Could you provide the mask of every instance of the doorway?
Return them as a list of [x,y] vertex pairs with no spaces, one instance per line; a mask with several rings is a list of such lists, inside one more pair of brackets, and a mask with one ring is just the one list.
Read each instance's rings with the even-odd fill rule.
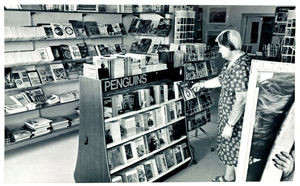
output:
[[272,14],[259,15],[253,14],[249,15],[245,14],[243,14],[242,19],[242,23],[243,39],[244,47],[247,53],[251,53],[254,54],[259,51],[262,51],[263,45],[266,44],[271,43],[272,37],[272,32],[274,21],[274,15]]

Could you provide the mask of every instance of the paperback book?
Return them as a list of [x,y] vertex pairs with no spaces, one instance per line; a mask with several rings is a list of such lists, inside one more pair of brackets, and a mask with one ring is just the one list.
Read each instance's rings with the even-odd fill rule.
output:
[[37,86],[42,84],[38,73],[36,70],[32,70],[34,71],[27,71],[27,74],[29,78],[30,82],[32,86]]
[[54,81],[54,78],[51,70],[49,65],[44,65],[42,66],[37,66],[36,68],[40,77],[40,78],[42,82],[42,84],[45,84],[50,83]]
[[89,56],[89,53],[88,48],[86,44],[87,43],[80,43],[76,45],[78,46],[81,56],[81,58],[85,58]]
[[159,139],[156,132],[153,132],[146,135],[147,140],[147,144],[149,153],[159,149],[160,148],[160,144]]
[[13,69],[12,72],[13,80],[14,78],[15,82],[17,88],[30,87],[31,85],[29,78],[25,69],[19,69],[21,70]]
[[63,23],[62,26],[62,28],[67,39],[68,38],[75,38],[76,36],[75,31],[71,23]]
[[136,139],[135,140],[135,145],[137,153],[138,158],[139,157],[143,157],[142,156],[146,155],[147,151],[146,153],[146,148],[145,144],[144,137],[140,137]]
[[53,74],[54,80],[57,81],[67,80],[68,78],[65,70],[63,64],[50,64],[50,68]]
[[82,21],[74,20],[70,20],[69,22],[71,23],[74,29],[76,37],[83,37],[87,36],[86,29],[85,31],[84,25]]
[[81,54],[79,49],[77,45],[69,45],[70,52],[72,57],[72,59],[76,60],[77,59],[81,59]]
[[67,45],[60,45],[60,49],[63,57],[63,59],[72,59],[72,57],[69,46]]
[[63,30],[62,25],[58,23],[51,23],[51,26],[54,34],[54,38],[64,38],[66,37]]
[[144,165],[139,165],[135,167],[136,171],[137,171],[138,179],[139,182],[147,182],[146,173],[145,172]]
[[84,26],[86,30],[87,34],[87,35],[91,37],[92,36],[99,36],[100,34],[100,33],[97,22],[95,21],[86,21],[85,23],[84,21]]

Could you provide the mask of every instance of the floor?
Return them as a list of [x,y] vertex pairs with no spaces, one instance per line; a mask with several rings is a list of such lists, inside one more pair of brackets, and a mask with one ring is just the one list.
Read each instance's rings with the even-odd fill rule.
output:
[[[78,132],[75,132],[63,135],[51,140],[47,140],[34,145],[25,147],[12,151],[6,152],[4,159],[4,183],[74,183],[73,173],[74,173],[76,163],[78,146]],[[198,164],[194,164],[170,177],[164,182],[208,182],[217,175],[222,175],[224,169],[217,156],[216,152],[210,152],[210,141],[200,130],[198,133],[198,137],[194,137],[195,132],[190,132],[190,140],[195,152],[195,158]],[[212,121],[204,126],[202,127],[215,139],[217,131],[217,106],[218,90],[214,90],[211,96],[215,98],[215,104],[211,109]]]
[[[195,131],[189,132],[191,145],[193,146],[195,153],[194,153],[197,163],[191,165],[187,168],[177,173],[171,177],[164,181],[167,182],[210,182],[214,178],[219,175],[223,175],[225,168],[221,163],[217,155],[216,150],[213,152],[210,151],[210,141],[208,137],[198,129],[198,137],[195,136]],[[202,127],[212,138],[214,147],[215,147],[215,141],[217,133],[217,100],[219,92],[220,91],[216,90],[211,93],[211,96],[215,98],[215,102],[213,107],[210,110],[212,118],[212,121],[208,123]]]

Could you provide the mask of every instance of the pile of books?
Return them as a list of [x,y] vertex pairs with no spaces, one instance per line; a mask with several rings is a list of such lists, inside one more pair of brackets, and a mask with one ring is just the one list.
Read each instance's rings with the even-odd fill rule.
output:
[[53,119],[51,123],[51,126],[52,130],[64,129],[65,128],[69,127],[69,120],[63,117],[60,117]]
[[25,140],[31,138],[32,133],[28,130],[22,129],[16,129],[18,130],[13,130],[12,132],[13,142],[17,142]]
[[[186,143],[181,143],[181,144],[171,147],[157,154],[153,157],[149,159],[143,161],[139,164],[127,169],[117,173],[112,177],[112,182],[148,182],[153,180],[163,173],[168,171],[169,169],[182,162],[190,156]],[[127,157],[133,157],[137,154],[134,154],[131,156],[127,154],[123,154],[121,149],[116,148],[109,151],[109,158],[110,166],[117,167],[123,163],[127,163]]]
[[37,118],[28,119],[24,121],[25,126],[30,130],[31,130],[32,136],[33,137],[35,137],[43,135],[49,133],[51,131],[50,128],[50,124],[52,121],[52,120],[45,118],[41,117],[37,117]]

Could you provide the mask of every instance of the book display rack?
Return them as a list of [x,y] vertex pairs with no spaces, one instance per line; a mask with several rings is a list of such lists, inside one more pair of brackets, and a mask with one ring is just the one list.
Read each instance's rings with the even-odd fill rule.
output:
[[[121,95],[116,89],[113,94],[106,92],[104,86],[115,79],[105,79],[101,80],[88,78],[84,76],[80,78],[80,89],[81,93],[80,106],[81,109],[80,116],[79,145],[76,168],[74,174],[75,182],[152,182],[161,180],[171,172],[175,171],[180,167],[189,165],[192,159],[190,151],[185,118],[183,99],[179,97],[179,93],[175,81],[168,81],[161,83],[169,77],[180,77],[177,75],[169,76],[171,70],[164,70],[160,72],[141,74],[146,77],[146,82],[139,86],[131,86],[122,91]],[[127,79],[131,76],[122,78]]]

